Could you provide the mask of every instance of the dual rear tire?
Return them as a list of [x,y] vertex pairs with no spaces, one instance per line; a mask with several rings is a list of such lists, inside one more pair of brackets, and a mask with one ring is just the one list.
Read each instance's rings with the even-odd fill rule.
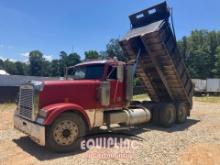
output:
[[162,126],[162,127],[169,128],[175,123],[179,123],[180,124],[185,122],[187,118],[187,108],[185,104],[183,103],[179,103],[175,105],[171,103],[160,103],[160,104],[155,106],[152,111],[153,117],[153,122]]
[[185,123],[187,119],[188,111],[187,107],[185,103],[180,103],[176,105],[176,115],[177,119],[176,117],[176,123],[180,124]]

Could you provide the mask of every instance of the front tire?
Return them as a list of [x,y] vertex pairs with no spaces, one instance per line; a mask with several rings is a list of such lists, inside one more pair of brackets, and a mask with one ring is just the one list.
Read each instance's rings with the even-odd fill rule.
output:
[[47,147],[52,150],[58,152],[68,152],[73,151],[74,148],[78,146],[77,139],[80,137],[84,136],[86,132],[86,125],[84,121],[80,115],[76,113],[69,112],[61,114],[47,129],[47,133],[46,142]]

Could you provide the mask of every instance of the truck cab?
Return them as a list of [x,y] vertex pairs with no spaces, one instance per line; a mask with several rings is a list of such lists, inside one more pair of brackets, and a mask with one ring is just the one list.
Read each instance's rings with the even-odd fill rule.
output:
[[[124,87],[125,85],[125,77],[124,73],[125,67],[125,63],[120,61],[111,59],[111,60],[90,61],[81,63],[73,67],[69,67],[67,68],[66,79],[69,80],[74,80],[83,82],[84,81],[92,81],[97,83],[93,90],[94,91],[94,95],[89,97],[92,99],[96,98],[96,100],[92,100],[90,101],[97,104],[93,106],[92,105],[87,107],[90,108],[103,108],[107,109],[116,108],[121,108],[125,106],[126,105],[126,101],[125,96],[126,95]],[[101,98],[101,88],[106,88],[105,98],[105,102],[101,100],[103,96]],[[80,89],[80,93],[84,93],[83,92],[84,89]],[[92,89],[88,90],[91,91]]]

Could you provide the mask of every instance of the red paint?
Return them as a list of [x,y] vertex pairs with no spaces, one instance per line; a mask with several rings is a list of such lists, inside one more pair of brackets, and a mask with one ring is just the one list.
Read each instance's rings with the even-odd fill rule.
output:
[[124,83],[120,82],[116,80],[109,80],[110,82],[110,104],[111,106],[109,107],[123,107],[124,105]]
[[68,100],[69,103],[73,103],[79,105],[85,109],[93,109],[101,106],[96,98],[97,96],[97,89],[100,85],[101,81],[99,80],[60,80],[58,81],[45,81],[45,84],[44,89],[40,94],[40,108],[44,107],[51,104],[62,103],[66,102]]
[[[116,66],[122,62],[117,62],[113,60],[105,61],[105,65],[103,77],[101,80],[68,80],[46,81],[44,83],[44,88],[40,95],[40,107],[48,111],[48,116],[46,120],[45,119],[45,124],[50,124],[58,115],[64,111],[69,110],[76,110],[80,112],[85,116],[87,116],[84,110],[91,109],[101,109],[105,110],[107,108],[115,108],[115,107],[119,108],[125,106],[125,98],[124,83],[117,80],[107,80],[110,81],[110,103],[109,107],[103,107],[97,99],[97,94],[99,86],[100,88],[101,81],[105,80],[109,66]],[[88,62],[89,65],[98,64],[98,60],[96,63],[92,63]],[[87,63],[83,63],[82,65],[86,65]],[[84,117],[87,118],[89,117]]]
[[84,110],[81,106],[71,103],[59,103],[55,104],[52,104],[45,107],[44,106],[44,110],[47,112],[47,117],[45,121],[44,122],[45,125],[50,125],[54,120],[55,119],[62,113],[66,111],[70,111],[69,110],[81,113],[88,124],[89,128],[91,128],[90,122],[88,117]]

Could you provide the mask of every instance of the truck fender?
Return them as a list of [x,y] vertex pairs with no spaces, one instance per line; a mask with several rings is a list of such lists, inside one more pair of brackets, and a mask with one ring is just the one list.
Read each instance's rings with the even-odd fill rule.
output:
[[58,117],[59,117],[60,114],[67,111],[77,112],[81,114],[84,118],[87,125],[90,130],[91,126],[89,118],[84,109],[84,108],[79,105],[72,103],[58,103],[56,104],[52,104],[42,108],[43,109],[47,112],[47,116],[44,121],[44,125],[48,125],[52,124],[53,121]]

